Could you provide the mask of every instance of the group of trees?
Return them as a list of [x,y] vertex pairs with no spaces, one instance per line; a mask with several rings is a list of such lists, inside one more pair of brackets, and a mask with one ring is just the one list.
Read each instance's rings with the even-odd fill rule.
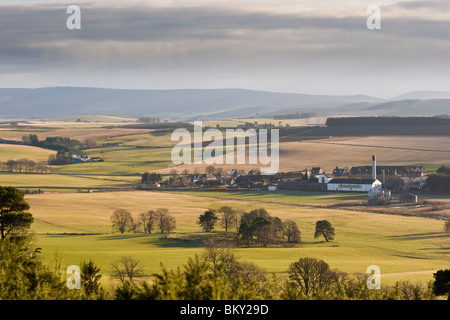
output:
[[51,172],[52,168],[49,167],[42,163],[36,162],[30,159],[24,158],[23,159],[15,160],[9,160],[3,164],[0,168],[4,171],[10,172],[29,173],[44,173]]
[[127,232],[125,231],[139,232],[139,228],[142,227],[144,232],[150,234],[156,227],[160,233],[171,233],[176,227],[176,219],[170,214],[168,209],[164,208],[159,208],[157,209],[142,213],[135,217],[128,211],[124,209],[116,209],[111,216],[112,227],[122,233]]
[[[292,220],[283,221],[277,217],[273,217],[263,208],[251,210],[250,212],[245,212],[241,210],[235,210],[228,206],[224,206],[217,210],[209,210],[199,216],[199,223],[205,232],[211,232],[219,221],[227,233],[230,229],[235,229],[238,237],[238,241],[242,242],[249,246],[252,245],[261,245],[266,246],[269,244],[277,244],[286,241],[289,243],[301,243],[301,232],[298,227],[296,222]],[[334,239],[335,233],[334,228],[329,221],[325,220],[316,221],[316,227],[314,237],[317,238],[323,236],[327,242]]]
[[89,138],[82,142],[78,140],[62,137],[48,137],[44,140],[40,141],[36,134],[30,134],[22,137],[22,143],[28,145],[40,147],[58,151],[57,154],[49,156],[48,163],[52,165],[62,165],[66,164],[73,163],[73,153],[79,150],[93,148],[97,146],[97,142],[93,139]]
[[436,174],[432,174],[428,175],[427,181],[427,185],[429,189],[430,192],[432,192],[450,194],[450,166],[441,165],[438,169],[437,168]]
[[[241,241],[248,245],[261,245],[266,246],[269,244],[273,244],[280,243],[286,236],[286,232],[290,230],[290,228],[286,228],[285,225],[281,219],[277,217],[272,217],[264,208],[252,210],[243,214],[240,221],[238,232]],[[296,243],[300,242],[301,234],[299,228],[294,228],[295,235],[289,236],[292,242]],[[290,225],[294,227],[294,224]]]
[[61,165],[73,163],[73,153],[70,151],[62,150],[58,150],[56,154],[57,155],[50,155],[48,161],[49,164],[54,165]]
[[72,152],[76,150],[82,149],[83,145],[79,140],[61,137],[47,137],[44,141],[40,141],[36,134],[29,134],[31,135],[26,135],[22,137],[23,144],[45,148],[58,151],[70,151]]
[[[230,229],[235,229],[239,240],[247,245],[261,245],[266,246],[269,244],[276,244],[285,241],[289,243],[297,243],[301,242],[301,233],[295,221],[290,220],[284,221],[277,217],[272,217],[264,208],[256,209],[246,212],[239,210],[235,210],[225,205],[218,210],[209,210],[200,216],[198,221],[204,232],[211,232],[219,221],[227,233]],[[314,237],[317,238],[323,236],[327,242],[334,239],[335,233],[334,228],[329,221],[325,220],[316,221],[316,227]]]
[[141,183],[143,184],[147,184],[148,185],[158,183],[162,181],[163,179],[162,175],[161,174],[155,173],[146,172],[142,175],[141,179]]
[[[273,217],[263,208],[251,210],[249,213],[241,210],[236,210],[228,206],[224,206],[217,210],[210,209],[199,216],[198,222],[205,232],[210,232],[216,227],[217,223],[221,224],[225,231],[235,230],[238,242],[248,245],[261,245],[266,246],[270,244],[278,244],[286,241],[289,243],[297,243],[301,242],[301,233],[295,221],[291,220],[282,221],[279,217]],[[334,239],[335,233],[331,223],[325,220],[321,220],[316,222],[316,228],[314,236],[316,238],[323,236],[327,242]]]

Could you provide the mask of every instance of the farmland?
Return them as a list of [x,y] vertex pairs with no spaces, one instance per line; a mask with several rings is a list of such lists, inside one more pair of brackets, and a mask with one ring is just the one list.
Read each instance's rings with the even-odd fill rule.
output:
[[[426,283],[432,279],[433,271],[449,266],[449,237],[443,231],[443,221],[438,219],[352,210],[348,207],[331,206],[338,203],[366,202],[367,194],[284,191],[273,192],[253,190],[240,191],[172,190],[163,192],[149,191],[112,191],[117,189],[131,190],[138,186],[143,172],[152,171],[170,175],[173,169],[204,172],[206,165],[182,165],[174,168],[169,155],[175,143],[171,141],[170,132],[151,129],[121,128],[118,123],[129,120],[110,119],[116,126],[106,128],[107,122],[94,122],[94,118],[85,117],[81,123],[68,119],[47,120],[40,126],[35,122],[24,127],[4,128],[0,131],[0,139],[20,141],[23,135],[35,134],[41,139],[57,136],[83,140],[92,138],[98,145],[82,151],[92,157],[101,157],[105,161],[54,166],[52,173],[40,174],[0,172],[0,185],[11,185],[25,190],[41,188],[45,194],[27,194],[25,198],[36,221],[32,225],[37,247],[41,247],[45,263],[52,264],[56,256],[61,258],[62,265],[78,264],[83,260],[93,259],[103,270],[105,284],[110,283],[111,264],[124,256],[132,256],[141,262],[147,275],[160,271],[160,262],[172,269],[184,264],[188,257],[205,252],[201,242],[209,236],[224,236],[224,228],[218,227],[210,234],[202,232],[197,222],[199,215],[208,209],[216,209],[225,205],[246,211],[263,207],[273,216],[295,221],[301,232],[302,244],[285,247],[241,247],[234,249],[240,260],[253,262],[268,271],[283,277],[290,263],[302,257],[314,257],[325,260],[332,268],[351,273],[365,273],[367,266],[374,264],[381,266],[383,283],[392,284],[398,281],[405,281]],[[280,171],[292,171],[319,166],[329,172],[337,166],[346,167],[369,164],[371,155],[376,153],[379,165],[423,164],[432,171],[440,165],[450,163],[448,137],[430,136],[374,136],[305,138],[294,136],[280,140]],[[115,209],[123,208],[135,215],[162,207],[167,208],[176,219],[177,229],[169,235],[136,233],[128,232],[121,234],[111,228],[110,216]],[[55,151],[26,145],[1,144],[0,149],[0,162],[25,158],[44,163]],[[330,243],[313,237],[315,222],[322,219],[330,220],[336,230],[336,239]],[[251,170],[255,166],[226,164],[221,166],[225,171],[237,168]],[[88,194],[87,188],[96,191]],[[98,192],[101,188],[108,192]]]
[[[42,247],[45,259],[50,262],[58,254],[64,264],[78,264],[81,260],[93,258],[108,275],[111,271],[111,263],[123,256],[131,256],[141,261],[147,274],[160,271],[160,262],[173,269],[183,264],[195,254],[202,254],[201,241],[205,237],[223,234],[223,229],[219,227],[210,234],[203,233],[197,223],[198,216],[209,208],[216,209],[224,205],[249,210],[264,207],[271,215],[286,219],[293,219],[298,225],[302,233],[302,245],[284,248],[236,248],[237,255],[243,260],[253,262],[270,272],[281,274],[286,271],[289,264],[300,257],[315,257],[327,261],[331,267],[350,273],[359,272],[364,273],[367,266],[374,264],[379,265],[385,275],[382,280],[387,284],[402,280],[425,282],[431,280],[432,271],[449,265],[448,237],[443,231],[442,220],[358,212],[335,209],[319,209],[307,204],[311,202],[317,202],[317,198],[299,193],[299,197],[306,197],[301,207],[290,204],[273,203],[250,200],[228,200],[191,195],[141,191],[137,192],[27,195],[26,199],[31,205],[31,211],[36,220],[33,226],[38,246]],[[177,229],[170,235],[134,233],[121,234],[113,231],[109,219],[113,209],[126,208],[134,215],[160,207],[167,207],[177,220]],[[335,241],[329,243],[313,237],[315,221],[326,218],[334,225],[337,235]]]

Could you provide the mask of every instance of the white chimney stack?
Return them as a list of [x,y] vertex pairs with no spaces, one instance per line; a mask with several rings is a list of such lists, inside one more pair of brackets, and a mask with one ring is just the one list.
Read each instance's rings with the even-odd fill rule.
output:
[[375,180],[376,180],[376,159],[375,155],[372,155],[372,179]]

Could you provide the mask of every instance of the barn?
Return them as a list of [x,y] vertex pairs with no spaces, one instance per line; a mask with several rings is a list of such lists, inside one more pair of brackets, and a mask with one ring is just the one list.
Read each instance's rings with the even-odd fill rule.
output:
[[410,193],[406,194],[404,194],[399,197],[399,201],[402,203],[417,203],[418,201],[418,196]]
[[361,192],[368,192],[377,187],[381,187],[382,183],[376,179],[331,179],[327,184],[327,191],[340,191]]

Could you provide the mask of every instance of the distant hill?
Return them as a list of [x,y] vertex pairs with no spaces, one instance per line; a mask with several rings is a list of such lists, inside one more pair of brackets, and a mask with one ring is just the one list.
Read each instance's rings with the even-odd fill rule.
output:
[[450,99],[429,99],[427,100],[404,100],[373,104],[365,108],[367,115],[381,115],[404,116],[429,115],[446,115],[450,114]]
[[68,87],[50,87],[34,89],[0,89],[0,118],[37,118],[69,116],[87,114],[125,114],[131,116],[150,116],[173,120],[214,119],[228,117],[246,117],[259,114],[277,111],[288,108],[331,106],[335,107],[344,104],[362,102],[378,102],[383,100],[377,98],[363,95],[347,96],[336,96],[270,92],[240,89],[217,89],[153,90],[138,90]]
[[324,106],[320,108],[315,107],[289,109],[269,114],[267,115],[282,114],[302,113],[309,112],[314,112],[323,117],[336,116],[418,116],[422,115],[426,116],[443,115],[450,115],[450,99],[431,99],[427,100],[407,99],[406,100],[390,101],[372,103],[368,102],[363,102],[347,104],[334,107]]
[[404,94],[393,97],[389,100],[393,101],[409,99],[410,100],[418,100],[439,99],[450,99],[450,91],[411,91],[413,92],[404,93]]
[[[61,117],[98,114],[118,114],[135,117],[146,116],[164,119],[186,121],[229,118],[260,117],[299,112],[314,113],[322,117],[345,115],[371,116],[376,115],[399,115],[403,116],[420,115],[441,115],[450,113],[450,93],[442,92],[416,91],[402,95],[404,99],[385,100],[365,95],[349,95],[343,96],[284,93],[239,89],[191,89],[169,90],[140,90],[70,87],[48,87],[33,89],[0,89],[0,119],[15,119]],[[414,97],[446,97],[448,93],[448,98],[423,99]]]

